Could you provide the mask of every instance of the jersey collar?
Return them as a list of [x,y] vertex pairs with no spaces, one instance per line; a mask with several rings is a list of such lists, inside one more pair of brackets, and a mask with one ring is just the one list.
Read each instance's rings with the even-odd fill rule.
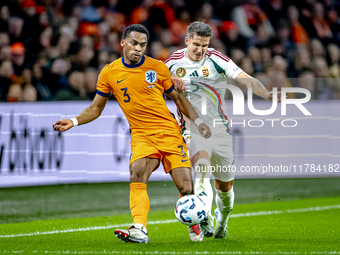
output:
[[125,67],[130,68],[134,68],[139,67],[143,64],[145,60],[145,56],[143,54],[141,61],[136,65],[131,65],[124,62],[124,57],[122,57],[122,63]]

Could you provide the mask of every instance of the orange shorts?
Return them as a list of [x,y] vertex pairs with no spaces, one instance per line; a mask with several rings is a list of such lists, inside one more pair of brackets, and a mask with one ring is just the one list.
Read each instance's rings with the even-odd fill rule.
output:
[[185,167],[190,168],[190,160],[188,156],[186,144],[181,133],[160,133],[149,135],[139,133],[131,136],[131,147],[130,164],[138,159],[146,157],[159,159],[162,161],[165,172],[168,173],[175,168]]

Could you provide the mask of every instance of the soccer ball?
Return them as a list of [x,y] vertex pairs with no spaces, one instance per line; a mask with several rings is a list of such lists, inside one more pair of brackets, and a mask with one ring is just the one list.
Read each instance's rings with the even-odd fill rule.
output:
[[199,224],[205,219],[207,215],[207,211],[205,203],[198,197],[195,195],[188,195],[180,198],[177,202],[175,208],[175,214],[178,220],[185,225],[190,226],[194,225]]

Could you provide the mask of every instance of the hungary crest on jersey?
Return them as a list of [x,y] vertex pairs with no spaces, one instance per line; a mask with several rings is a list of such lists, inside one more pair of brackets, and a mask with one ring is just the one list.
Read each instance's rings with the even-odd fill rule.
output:
[[206,78],[209,76],[209,71],[207,67],[205,65],[202,69],[203,76]]

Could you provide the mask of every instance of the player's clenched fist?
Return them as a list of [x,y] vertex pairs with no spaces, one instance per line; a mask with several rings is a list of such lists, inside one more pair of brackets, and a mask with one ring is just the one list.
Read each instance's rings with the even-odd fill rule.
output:
[[209,127],[204,123],[201,123],[198,127],[199,132],[200,132],[203,137],[208,138],[211,136],[211,131]]
[[53,125],[53,129],[56,131],[58,131],[63,132],[68,130],[74,126],[74,122],[73,124],[72,120],[68,119],[60,119],[60,120],[54,123]]

